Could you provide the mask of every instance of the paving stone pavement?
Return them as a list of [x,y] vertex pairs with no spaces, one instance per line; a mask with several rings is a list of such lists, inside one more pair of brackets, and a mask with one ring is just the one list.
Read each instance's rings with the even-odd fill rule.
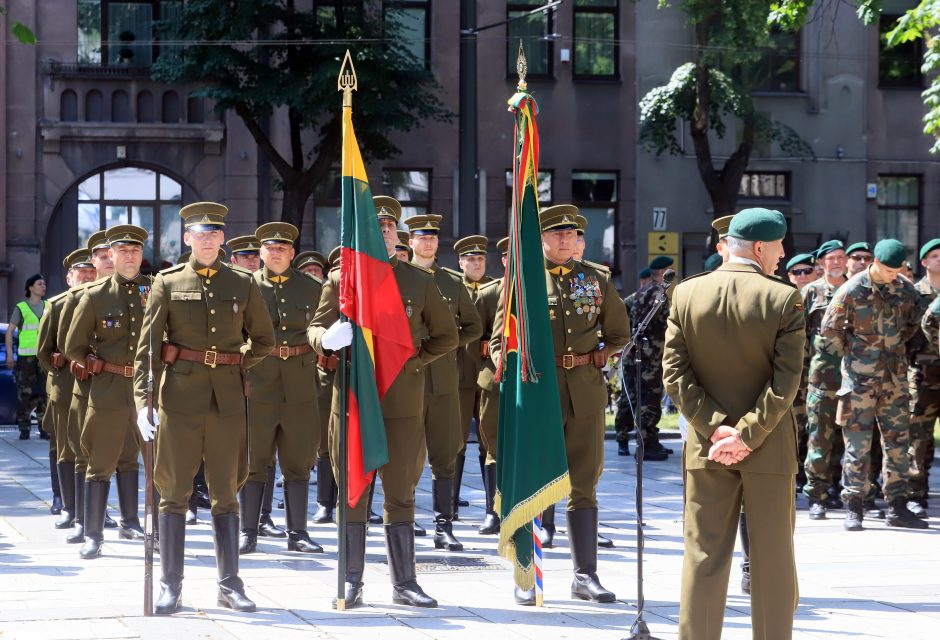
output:
[[[368,606],[345,612],[332,611],[329,604],[336,590],[336,531],[334,525],[310,526],[311,536],[325,546],[325,554],[303,555],[286,551],[286,541],[260,538],[259,553],[241,558],[241,574],[260,610],[252,614],[236,614],[215,605],[215,563],[208,512],[199,512],[200,524],[187,528],[183,613],[170,617],[142,617],[143,544],[118,540],[115,530],[106,530],[103,557],[89,562],[79,559],[77,546],[64,544],[66,532],[53,529],[46,441],[18,441],[16,429],[0,431],[0,639],[187,638],[233,639],[292,638],[448,639],[455,638],[588,638],[595,640],[628,638],[636,613],[635,469],[632,459],[616,456],[616,442],[606,442],[606,467],[599,489],[602,533],[614,540],[616,548],[599,550],[601,580],[621,598],[613,605],[595,605],[569,599],[570,563],[563,516],[555,549],[545,551],[546,603],[542,609],[519,607],[512,602],[512,575],[507,564],[496,555],[496,537],[477,535],[484,497],[474,444],[468,447],[463,496],[471,501],[454,530],[467,549],[454,555],[435,551],[430,537],[416,539],[420,583],[441,605],[438,609],[416,610],[392,604],[381,528],[372,526],[368,539],[365,596]],[[940,619],[940,525],[934,517],[929,531],[887,530],[881,522],[866,522],[866,532],[850,534],[842,531],[841,512],[832,512],[829,521],[810,522],[802,497],[798,502],[796,542],[801,594],[793,638],[935,639]],[[646,619],[653,636],[662,640],[677,639],[678,598],[682,557],[680,468],[676,454],[668,462],[644,464]],[[723,639],[750,639],[749,599],[740,592],[738,562],[731,572]],[[426,471],[418,490],[418,520],[431,530],[430,475]],[[111,491],[111,514],[117,514],[116,494]],[[932,505],[940,509],[940,498],[934,493]],[[282,521],[283,511],[275,509],[275,521]],[[158,585],[159,564],[153,570]]]

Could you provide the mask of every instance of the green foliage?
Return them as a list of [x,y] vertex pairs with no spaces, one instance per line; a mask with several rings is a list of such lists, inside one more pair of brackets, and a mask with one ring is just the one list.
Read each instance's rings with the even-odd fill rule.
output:
[[[35,45],[37,42],[36,36],[30,28],[18,21],[12,21],[10,27],[11,33],[15,36],[20,43],[25,44]],[[0,14],[5,14],[6,10],[4,6],[0,6]]]

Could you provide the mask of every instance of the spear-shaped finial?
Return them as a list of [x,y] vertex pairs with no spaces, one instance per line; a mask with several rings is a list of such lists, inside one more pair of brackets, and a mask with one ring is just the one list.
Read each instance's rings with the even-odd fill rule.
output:
[[517,59],[517,72],[519,79],[517,87],[519,91],[525,91],[527,87],[526,79],[527,71],[527,62],[524,51],[522,40],[520,37],[519,44],[519,51]]
[[347,49],[342,63],[337,82],[338,91],[343,91],[343,107],[352,107],[352,92],[358,89],[357,82],[357,78],[349,50]]

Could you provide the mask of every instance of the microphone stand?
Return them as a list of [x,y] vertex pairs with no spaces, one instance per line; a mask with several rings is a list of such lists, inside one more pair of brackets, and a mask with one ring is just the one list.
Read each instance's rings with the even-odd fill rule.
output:
[[[636,472],[637,584],[637,616],[631,627],[628,640],[659,640],[651,635],[644,618],[645,601],[643,587],[643,560],[644,544],[643,521],[643,464],[644,448],[641,412],[642,403],[641,399],[642,387],[641,375],[642,367],[642,352],[640,347],[646,338],[645,334],[647,327],[666,300],[665,289],[673,280],[665,273],[663,284],[656,285],[658,290],[652,308],[634,330],[632,340],[623,350],[624,356],[633,351],[633,362],[635,369],[635,406],[631,405],[637,439],[635,458]],[[625,380],[624,372],[626,357],[621,357],[621,380]]]

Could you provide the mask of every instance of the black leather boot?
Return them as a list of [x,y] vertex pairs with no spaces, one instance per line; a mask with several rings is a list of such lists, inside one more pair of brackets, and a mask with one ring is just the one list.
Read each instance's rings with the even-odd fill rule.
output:
[[430,608],[437,607],[437,601],[426,594],[416,581],[414,538],[413,522],[385,524],[386,545],[389,563],[390,576],[393,584],[393,603],[411,606]]
[[154,613],[160,615],[168,615],[176,612],[180,609],[184,562],[185,530],[184,516],[180,514],[160,514],[157,520],[162,539],[160,547],[160,559],[162,575],[161,580],[161,592],[154,606]]
[[574,578],[571,588],[571,597],[601,603],[613,603],[617,597],[602,586],[596,574],[597,568],[597,545],[598,512],[596,508],[566,510],[567,515],[569,544],[574,568]]
[[240,505],[242,528],[239,543],[239,552],[243,554],[254,553],[257,549],[258,526],[261,506],[264,490],[264,483],[247,481],[240,492]]
[[317,484],[317,509],[312,519],[315,524],[326,524],[334,521],[334,513],[337,497],[337,486],[333,474],[330,458],[318,458],[316,466]]
[[103,481],[85,481],[85,540],[80,552],[80,557],[84,559],[93,559],[101,556],[101,547],[103,542],[104,515],[106,508],[107,500],[111,482]]
[[749,539],[746,518],[743,510],[739,516],[739,532],[742,548],[742,557],[741,568],[742,572],[741,583],[741,589],[743,593],[750,594],[750,581],[749,558]]
[[258,530],[258,535],[265,537],[284,538],[287,536],[286,532],[275,524],[271,516],[273,499],[273,492],[275,484],[275,469],[274,465],[267,467],[267,478],[264,484],[264,492],[262,497]]
[[288,550],[309,553],[323,553],[323,547],[311,539],[308,533],[306,520],[307,512],[309,485],[308,481],[285,481],[284,486],[288,543]]
[[454,479],[441,479],[432,479],[432,496],[435,519],[434,545],[436,549],[445,549],[449,551],[463,551],[463,546],[453,534]]
[[60,517],[55,521],[54,525],[56,529],[67,529],[73,526],[76,516],[75,491],[75,479],[74,462],[57,463],[57,469],[60,493],[62,497],[63,505]]
[[[374,476],[370,485],[369,496],[367,511],[368,515],[367,518],[369,524],[383,524],[383,518],[384,517],[374,512],[372,508],[376,482],[377,480],[377,472]],[[426,531],[425,533],[417,534],[415,535],[426,535]]]
[[74,475],[75,494],[75,519],[73,532],[67,536],[66,542],[70,544],[80,544],[85,542],[84,531],[85,477],[85,471],[76,471]]
[[241,612],[251,612],[256,610],[256,604],[245,595],[243,581],[238,577],[239,563],[239,515],[234,512],[213,517],[213,523],[216,555],[219,579],[218,605]]
[[500,520],[494,509],[494,504],[496,489],[496,464],[484,466],[484,472],[483,476],[486,499],[486,514],[483,522],[477,532],[482,535],[494,535],[499,533],[500,529]]
[[459,520],[459,507],[465,507],[469,506],[469,501],[460,499],[460,494],[466,458],[465,453],[457,456],[454,480],[453,511],[453,520]]
[[138,471],[119,471],[116,475],[116,480],[121,517],[119,534],[119,538],[130,540],[144,540],[145,536],[139,520],[138,511]]
[[552,548],[554,536],[556,531],[555,524],[555,505],[551,505],[542,513],[540,538],[543,548]]
[[[51,488],[53,496],[52,504],[49,511],[53,515],[61,515],[63,508],[63,501],[61,491],[57,461],[57,455],[55,449],[50,449],[49,454],[49,463]],[[40,434],[46,434],[40,427]],[[47,434],[45,439],[49,439]]]
[[[354,608],[362,604],[363,577],[365,561],[366,533],[366,523],[346,523],[346,549],[345,602],[345,609]],[[332,603],[333,609],[337,608],[335,598]]]

